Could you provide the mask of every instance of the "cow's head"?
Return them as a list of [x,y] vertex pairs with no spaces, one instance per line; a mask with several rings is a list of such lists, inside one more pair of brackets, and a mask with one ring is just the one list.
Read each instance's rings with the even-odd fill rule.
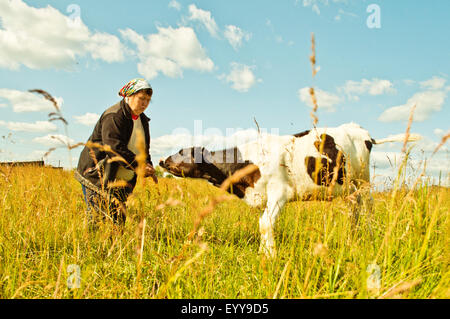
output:
[[173,175],[180,177],[201,178],[209,181],[215,185],[219,185],[225,178],[222,172],[213,164],[210,152],[203,147],[193,147],[182,149],[178,152],[160,161],[159,165]]

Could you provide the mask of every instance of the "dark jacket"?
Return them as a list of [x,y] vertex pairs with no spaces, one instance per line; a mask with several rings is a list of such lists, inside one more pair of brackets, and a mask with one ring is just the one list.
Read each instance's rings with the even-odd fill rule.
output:
[[[103,145],[109,145],[111,149],[122,157],[129,163],[131,167],[136,168],[138,164],[136,160],[136,155],[128,149],[128,145],[133,129],[133,122],[129,105],[123,100],[109,108],[102,114],[96,125],[92,134],[89,139],[89,141]],[[106,186],[108,182],[114,180],[119,165],[129,168],[125,163],[115,161],[108,164],[108,160],[116,156],[114,153],[102,151],[97,148],[92,148],[98,165],[97,166],[89,153],[91,151],[86,145],[80,155],[80,156],[75,176],[83,185],[90,184],[82,182],[84,178],[97,187]],[[146,162],[152,164],[149,152],[150,141],[149,124],[150,119],[143,113],[140,116],[145,135],[145,146]],[[102,180],[99,175],[99,168],[101,172]]]

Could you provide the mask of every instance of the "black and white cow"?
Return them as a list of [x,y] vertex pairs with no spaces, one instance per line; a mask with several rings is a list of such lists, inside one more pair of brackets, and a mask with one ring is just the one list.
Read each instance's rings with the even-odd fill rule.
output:
[[[229,149],[211,152],[201,147],[194,147],[183,149],[158,164],[175,176],[205,179],[219,187],[227,177],[250,164],[256,165],[258,169],[232,186],[232,192],[251,206],[266,206],[259,222],[261,236],[261,249],[266,255],[275,256],[275,246],[273,234],[273,228],[279,212],[288,201],[298,198],[315,197],[330,193],[334,196],[342,194],[344,189],[344,180],[357,187],[362,182],[370,183],[370,152],[373,145],[388,142],[404,141],[404,134],[375,141],[365,129],[354,123],[348,123],[335,128],[317,128],[294,135],[287,136],[265,135],[252,142]],[[421,137],[412,133],[407,141],[416,141]]]

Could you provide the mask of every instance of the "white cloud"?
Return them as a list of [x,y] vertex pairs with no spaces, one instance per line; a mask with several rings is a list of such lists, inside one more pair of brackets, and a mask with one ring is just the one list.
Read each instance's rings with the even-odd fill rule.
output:
[[[334,106],[343,100],[338,96],[320,89],[315,89],[314,91],[317,99],[318,109],[324,109],[329,112],[335,111]],[[311,99],[310,91],[310,87],[304,87],[298,91],[298,95],[300,100],[310,107],[314,107]]]
[[393,168],[398,167],[403,158],[403,154],[400,152],[390,152],[376,151],[372,151],[371,154],[371,165],[375,165],[378,168],[388,168],[392,167]]
[[320,15],[320,10],[318,6],[318,2],[320,1],[323,3],[324,3],[328,4],[327,0],[303,0],[303,2],[302,2],[304,7],[311,7],[313,12],[314,12],[319,15]]
[[218,37],[218,27],[215,21],[212,17],[211,12],[197,8],[194,3],[188,6],[189,11],[190,15],[187,20],[195,21],[199,21],[207,30],[212,36],[217,37]]
[[[282,36],[276,33],[275,28],[271,20],[267,19],[266,21],[266,25],[271,31],[271,33],[274,38],[275,42],[279,43],[280,44],[284,42],[284,40]],[[289,41],[288,44],[290,47],[293,43],[293,41]]]
[[253,67],[241,64],[234,62],[230,63],[231,69],[230,73],[227,75],[223,75],[219,76],[219,79],[224,79],[227,83],[231,83],[231,87],[235,90],[241,92],[246,92],[258,82],[262,82],[262,80],[256,78],[252,70]]
[[351,12],[348,12],[341,9],[339,9],[338,12],[339,14],[334,17],[336,18],[333,18],[337,21],[340,21],[342,16],[349,16],[354,18],[358,17],[358,15]]
[[346,82],[344,86],[339,89],[345,92],[350,100],[354,100],[359,101],[359,95],[368,94],[373,96],[378,95],[389,93],[394,93],[396,92],[394,88],[392,83],[388,80],[378,79],[375,78],[371,80],[363,79],[359,82],[350,80]]
[[409,79],[404,79],[403,81],[406,85],[410,86],[415,84],[416,82],[416,81]]
[[[419,150],[429,153],[427,154],[431,154],[437,147],[440,143],[440,141],[438,142],[431,139],[427,137],[423,137],[421,141],[416,142],[416,144],[415,148],[418,150]],[[447,146],[446,145],[442,145],[439,150],[444,152],[448,150]]]
[[405,104],[397,106],[391,107],[386,110],[380,115],[379,120],[383,122],[404,121],[408,120],[412,108],[415,104],[416,108],[414,112],[414,121],[418,122],[422,122],[430,117],[432,113],[440,111],[444,102],[446,98],[446,93],[442,91],[425,91],[414,94]]
[[[51,111],[56,111],[52,103],[41,96],[33,93],[20,91],[16,90],[6,89],[0,89],[0,98],[3,98],[7,100],[11,103],[13,107],[13,111],[18,113],[25,112]],[[59,107],[61,107],[63,103],[63,98],[55,98]]]
[[129,51],[125,49],[119,39],[119,38],[113,35],[105,33],[97,33],[92,35],[90,39],[91,40],[86,43],[85,47],[91,54],[94,59],[100,59],[110,63],[124,60],[124,53]]
[[10,130],[14,131],[31,132],[48,132],[57,131],[57,126],[53,123],[46,121],[38,121],[34,123],[16,122],[10,122],[0,121],[0,126],[5,126]]
[[[421,135],[421,139],[417,141],[407,143],[409,148],[409,146],[414,146],[413,150],[415,154],[424,152],[427,156],[431,156],[432,153],[440,143],[426,136]],[[401,152],[403,145],[403,141],[399,142],[394,142],[384,143],[379,145],[375,145],[375,150],[378,151],[395,152],[393,151]],[[392,136],[396,136],[398,134],[390,134],[387,136],[382,136],[382,138],[388,138]],[[439,149],[446,151],[446,146],[444,145]],[[412,134],[418,134],[414,132],[414,126],[412,129]],[[380,138],[375,138],[378,139]]]
[[447,134],[449,134],[449,131],[445,132],[444,130],[439,128],[435,128],[433,131],[435,135],[439,137],[440,138]]
[[225,37],[233,48],[236,50],[240,47],[242,46],[243,39],[244,40],[249,41],[251,37],[251,33],[244,31],[238,27],[233,25],[227,25],[225,29],[224,34]]
[[[320,15],[320,11],[319,6],[320,5],[328,6],[330,1],[328,0],[304,0],[302,1],[303,7],[311,7],[312,11],[316,13],[318,15]],[[347,0],[331,0],[331,2],[336,3],[347,3]],[[298,2],[298,0],[296,0],[296,5]]]
[[[435,184],[439,182],[439,177],[442,184],[450,185],[448,149],[447,145],[442,145],[438,152],[431,156],[439,143],[440,138],[435,140],[423,135],[421,140],[414,142],[408,143],[408,147],[413,146],[409,155],[406,170],[406,182],[411,186],[422,172],[426,160],[426,168],[424,180],[428,181]],[[375,187],[382,181],[388,182],[388,186],[392,187],[403,159],[404,153],[402,152],[403,142],[398,142],[394,143],[386,143],[374,146],[371,153],[371,163],[370,163],[372,179],[374,182]],[[442,133],[444,130],[436,129],[435,133]],[[381,136],[377,139],[386,137],[388,136]],[[414,133],[414,126],[411,131]],[[374,170],[375,165],[375,175],[373,174]]]
[[100,115],[93,113],[89,113],[89,112],[85,114],[80,116],[72,116],[75,118],[76,122],[87,126],[92,126],[96,124],[100,116]]
[[177,10],[178,11],[182,10],[181,9],[181,4],[175,0],[171,0],[168,5],[169,8],[172,8]]
[[[47,152],[47,150],[34,150],[25,157],[25,160],[40,160],[44,159],[44,156]],[[48,158],[45,159],[48,160]]]
[[426,81],[420,82],[420,85],[422,88],[435,90],[443,88],[446,82],[446,79],[437,77],[433,77],[433,78]]
[[441,185],[443,186],[450,187],[449,168],[450,161],[443,159],[443,161],[439,162],[435,160],[429,163],[427,163],[426,172],[429,175],[427,176],[434,175],[436,178],[435,182],[437,183],[439,180],[439,176],[440,174],[441,181]]
[[33,142],[41,144],[47,146],[52,147],[56,147],[65,146],[68,144],[72,145],[76,143],[75,142],[74,140],[64,135],[56,134],[51,134],[41,137],[37,137],[32,140]]
[[182,77],[183,73],[183,69],[191,69],[199,71],[212,71],[214,66],[213,62],[206,54],[204,49],[199,42],[193,29],[188,27],[168,28],[158,27],[158,34],[151,34],[145,37],[137,33],[132,29],[120,30],[122,36],[135,44],[138,50],[137,54],[140,61],[138,64],[138,70],[140,74],[149,79],[153,79],[160,73],[170,77]]
[[[438,144],[425,136],[423,140],[419,141],[410,154],[406,170],[406,182],[411,185],[423,171],[425,160],[426,162],[426,167],[424,180],[435,179],[431,182],[436,184],[440,179],[441,184],[449,185],[450,180],[449,169],[449,161],[447,153],[448,150],[445,145],[432,157],[430,156]],[[404,156],[401,151],[402,143],[392,143],[395,147],[389,151],[379,151],[380,146],[375,145],[375,149],[371,152],[371,175],[373,172],[373,166],[375,166],[375,172],[376,176],[375,180],[379,180],[381,176],[393,182],[396,177]]]
[[21,0],[13,1],[0,1],[0,67],[16,70],[22,65],[32,69],[45,69],[49,68],[64,69],[72,69],[77,62],[77,58],[89,54],[95,59],[101,59],[108,62],[123,61],[125,50],[117,37],[106,33],[92,33],[79,17],[74,19],[64,15],[53,7],[37,8],[29,6]]

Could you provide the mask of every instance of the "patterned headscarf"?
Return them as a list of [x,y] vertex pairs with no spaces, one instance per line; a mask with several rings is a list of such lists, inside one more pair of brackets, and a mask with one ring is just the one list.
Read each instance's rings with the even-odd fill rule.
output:
[[145,89],[152,89],[151,85],[144,79],[142,78],[136,78],[127,83],[119,92],[119,95],[123,97],[128,97],[140,90]]

